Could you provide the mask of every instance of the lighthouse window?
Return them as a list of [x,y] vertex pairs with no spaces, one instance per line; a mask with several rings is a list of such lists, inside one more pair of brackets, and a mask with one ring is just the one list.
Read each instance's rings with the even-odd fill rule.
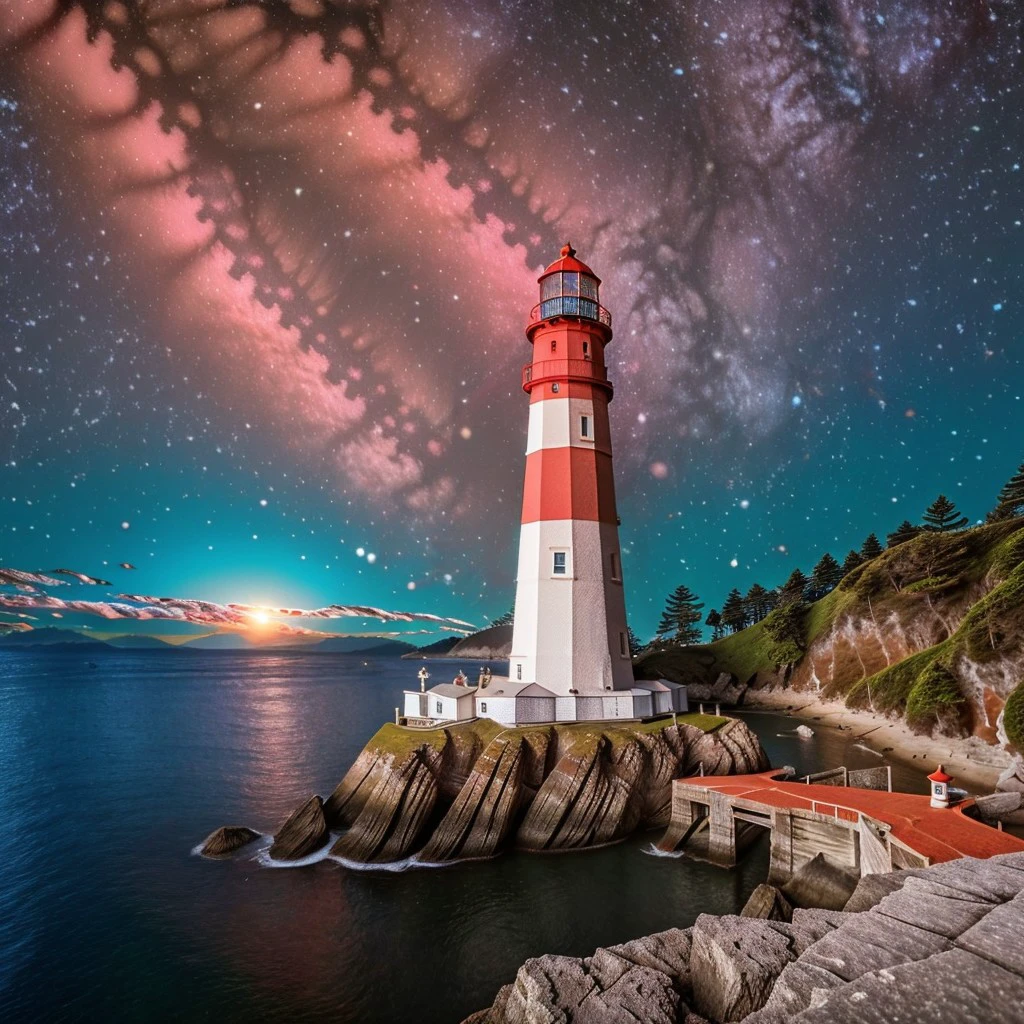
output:
[[590,351],[589,342],[585,341],[583,343],[583,355],[584,359],[590,359]]
[[620,655],[624,657],[628,656],[628,647],[626,634],[620,631],[619,635]]
[[579,273],[573,272],[567,272],[562,275],[562,295],[579,295],[580,291],[580,277]]
[[566,552],[562,551],[557,551],[553,553],[553,574],[558,575],[565,575],[567,567],[567,559]]
[[582,415],[580,418],[580,432],[581,438],[588,439],[590,438],[590,418],[586,415]]
[[542,301],[554,298],[561,294],[561,276],[555,272],[542,280],[541,285],[541,299]]
[[557,351],[557,341],[558,340],[554,339],[551,342],[551,350],[553,353]]
[[611,577],[617,581],[620,577],[618,560],[618,556],[616,552],[610,552]]
[[522,681],[522,664],[520,663],[516,665],[517,681]]
[[558,384],[560,383],[556,382],[552,384],[552,392],[554,393],[558,393],[560,389]]
[[584,275],[580,275],[580,295],[597,301],[598,297],[598,290],[597,281],[593,278]]

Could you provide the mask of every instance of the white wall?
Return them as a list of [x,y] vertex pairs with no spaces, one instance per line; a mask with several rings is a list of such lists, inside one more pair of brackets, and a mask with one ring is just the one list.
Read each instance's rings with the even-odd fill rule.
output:
[[516,702],[514,697],[496,697],[485,696],[476,698],[476,714],[480,717],[490,718],[503,725],[512,726],[516,725]]

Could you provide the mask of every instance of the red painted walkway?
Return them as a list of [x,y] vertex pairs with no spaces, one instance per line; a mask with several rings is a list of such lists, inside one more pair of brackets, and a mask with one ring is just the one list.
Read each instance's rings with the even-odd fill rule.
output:
[[936,863],[967,856],[985,858],[1000,854],[1024,851],[1024,841],[965,815],[963,811],[974,803],[969,799],[949,808],[931,808],[929,796],[780,781],[775,780],[778,770],[753,775],[692,777],[676,783],[715,791],[731,797],[773,807],[804,809],[855,822],[859,813],[890,825],[892,837]]

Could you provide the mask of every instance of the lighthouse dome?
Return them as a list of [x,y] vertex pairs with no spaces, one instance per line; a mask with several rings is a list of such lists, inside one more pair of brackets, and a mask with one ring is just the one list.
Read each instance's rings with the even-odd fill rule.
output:
[[599,298],[600,279],[586,264],[576,258],[576,251],[569,242],[561,248],[560,257],[548,266],[538,280],[540,287],[540,302],[533,312],[531,322],[562,316],[571,316],[600,322],[610,327],[611,323],[610,314],[600,305]]

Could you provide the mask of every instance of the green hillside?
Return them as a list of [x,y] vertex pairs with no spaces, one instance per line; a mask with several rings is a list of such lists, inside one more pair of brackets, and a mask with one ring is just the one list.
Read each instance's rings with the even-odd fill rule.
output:
[[786,685],[844,699],[848,705],[905,716],[912,728],[958,734],[974,732],[995,743],[999,712],[1006,706],[1002,727],[1013,746],[1024,752],[1024,623],[1024,520],[1016,519],[954,533],[926,533],[886,551],[848,574],[829,595],[817,602],[780,608],[756,624],[711,644],[646,652],[637,662],[638,676],[661,676],[681,682],[711,682],[724,671],[753,686]]

